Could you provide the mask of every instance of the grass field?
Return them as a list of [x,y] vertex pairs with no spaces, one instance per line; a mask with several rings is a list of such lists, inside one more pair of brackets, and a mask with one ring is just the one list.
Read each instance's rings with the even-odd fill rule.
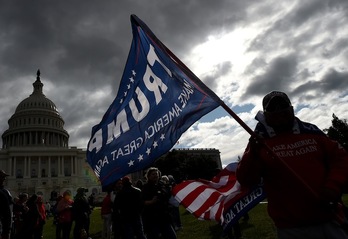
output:
[[[276,237],[274,224],[267,214],[267,204],[260,203],[249,212],[250,219],[247,221],[240,220],[240,225],[242,230],[243,238],[250,239],[275,239]],[[177,239],[222,239],[222,227],[214,221],[203,221],[199,220],[193,216],[182,207],[180,207],[181,217],[183,229],[177,232]],[[92,239],[101,239],[101,235],[102,221],[100,215],[100,208],[96,207],[92,212],[90,230]],[[52,218],[50,218],[45,225],[44,230],[44,239],[55,239],[55,227]],[[348,196],[346,193],[343,197],[343,201],[345,205],[348,205]],[[72,232],[70,238],[73,238]]]
[[[177,239],[217,239],[222,238],[222,227],[214,221],[203,221],[199,220],[193,216],[183,208],[180,206],[181,217],[183,229],[177,232]],[[241,219],[240,222],[244,238],[251,239],[275,239],[275,229],[272,222],[268,216],[266,210],[267,204],[259,204],[249,212],[250,219],[246,222]],[[90,230],[92,239],[101,239],[101,235],[102,221],[100,215],[100,208],[96,207],[92,212]],[[44,230],[44,239],[55,239],[55,227],[53,224],[52,218],[50,218],[45,225]],[[73,238],[72,233],[70,238]]]

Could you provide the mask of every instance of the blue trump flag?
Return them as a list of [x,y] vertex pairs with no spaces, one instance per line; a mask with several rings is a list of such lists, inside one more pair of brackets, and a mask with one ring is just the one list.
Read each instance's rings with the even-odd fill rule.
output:
[[159,157],[170,150],[184,132],[196,121],[220,105],[222,101],[207,87],[161,42],[157,38],[146,25],[136,15],[131,15],[131,21],[133,36],[132,44],[116,98],[110,106],[99,124],[94,126],[87,147],[87,160],[103,186],[109,185],[118,179],[130,173],[135,172],[150,166]]

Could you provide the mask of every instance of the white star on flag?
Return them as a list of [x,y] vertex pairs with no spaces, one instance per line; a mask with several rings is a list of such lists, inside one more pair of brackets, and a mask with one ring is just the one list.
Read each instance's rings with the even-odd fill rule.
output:
[[130,160],[128,163],[129,167],[133,166],[134,164],[134,160]]
[[155,148],[158,146],[157,141],[154,141],[153,146]]
[[162,142],[165,138],[165,134],[161,134],[160,140],[161,138]]
[[148,156],[149,154],[150,156],[151,150],[151,148],[147,148],[146,152]]

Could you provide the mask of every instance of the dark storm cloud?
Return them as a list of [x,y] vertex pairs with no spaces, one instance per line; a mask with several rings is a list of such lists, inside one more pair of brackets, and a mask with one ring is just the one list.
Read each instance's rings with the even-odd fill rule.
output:
[[[55,103],[66,123],[67,130],[72,132],[71,139],[78,135],[89,135],[92,125],[84,126],[80,122],[89,120],[97,124],[116,94],[128,54],[132,38],[130,15],[135,14],[149,26],[160,40],[170,48],[179,58],[183,56],[196,45],[203,42],[211,35],[220,34],[231,29],[242,21],[247,16],[245,7],[253,1],[202,1],[194,0],[183,2],[178,0],[164,1],[151,0],[147,1],[96,1],[92,0],[60,1],[52,1],[40,0],[34,1],[18,0],[10,1],[0,0],[0,82],[14,81],[20,78],[27,78],[26,86],[15,88],[20,94],[18,99],[3,100],[3,106],[7,106],[6,110],[2,107],[1,121],[6,122],[19,102],[32,93],[32,84],[35,80],[37,69],[40,69],[45,95]],[[106,92],[98,101],[90,98],[96,91],[108,87],[112,89],[111,94]],[[209,82],[207,77],[208,84],[215,88],[214,81]],[[7,92],[14,92],[13,87],[9,86]]]
[[290,87],[291,83],[293,82],[296,75],[297,67],[298,60],[295,54],[289,54],[289,55],[278,57],[273,60],[266,69],[266,72],[253,78],[246,91],[246,95],[262,95],[273,90],[280,90],[287,91]]
[[261,57],[257,57],[253,59],[251,63],[247,66],[244,72],[244,74],[249,75],[253,75],[255,70],[255,69],[259,69],[263,68],[267,66],[267,62],[266,62],[265,58]]
[[[179,1],[149,1],[145,4],[141,1],[100,1],[82,1],[2,1],[0,13],[1,39],[3,45],[1,49],[0,61],[6,70],[0,73],[11,72],[12,78],[24,75],[31,75],[37,68],[41,68],[48,78],[55,80],[55,75],[60,75],[59,82],[75,82],[80,74],[88,82],[92,83],[96,76],[105,75],[104,82],[110,84],[114,81],[110,74],[116,72],[121,73],[129,50],[131,39],[131,31],[129,18],[131,13],[136,14],[149,25],[162,41],[174,49],[177,55],[182,55],[194,45],[212,34],[233,28],[245,15],[243,10],[246,3],[237,3],[226,1],[211,2],[207,1],[193,1],[183,4]],[[241,11],[230,11],[231,8]]]
[[[290,48],[300,50],[306,51],[305,47],[311,48],[312,47],[307,45],[312,39],[318,36],[325,31],[331,33],[330,35],[335,36],[341,29],[339,25],[332,24],[326,21],[322,21],[325,16],[332,14],[337,14],[348,8],[348,1],[324,1],[310,0],[308,1],[304,1],[297,5],[289,12],[271,24],[260,34],[252,41],[249,47],[248,51],[266,51],[276,49],[285,49]],[[331,39],[324,39],[322,44],[314,45],[317,47],[323,45],[325,41]],[[347,16],[343,16],[342,23],[347,21]],[[300,29],[304,29],[305,31],[299,32]],[[307,49],[310,51],[319,49]],[[279,11],[284,10],[280,8]]]
[[323,94],[321,93],[330,94],[328,93],[335,94],[339,94],[340,91],[341,93],[342,88],[346,87],[348,83],[348,72],[338,72],[337,70],[333,69],[329,69],[329,70],[320,81],[310,81],[297,87],[293,92],[293,93],[297,95],[301,95],[306,92],[309,91],[318,92],[318,94]]
[[[347,77],[348,44],[346,30],[348,19],[348,0],[312,0],[297,2],[290,1],[186,0],[120,0],[116,1],[76,0],[72,1],[62,0],[0,0],[0,94],[3,98],[0,102],[0,128],[4,130],[8,128],[7,122],[20,102],[32,93],[37,69],[41,70],[41,80],[44,85],[44,94],[55,103],[65,122],[65,128],[70,134],[70,146],[85,147],[90,136],[92,126],[98,123],[114,98],[125,66],[132,39],[130,15],[135,14],[146,23],[158,38],[180,59],[187,59],[198,69],[198,65],[189,58],[191,51],[211,38],[217,39],[236,29],[242,33],[244,28],[251,31],[244,43],[249,45],[244,55],[251,55],[250,59],[236,59],[231,53],[231,63],[224,58],[220,61],[215,61],[201,76],[201,80],[222,98],[234,103],[240,99],[233,94],[242,95],[239,103],[253,107],[255,96],[263,96],[266,92],[276,89],[287,91],[290,96],[301,97],[315,101],[316,97],[322,98],[327,92],[338,94],[344,90]],[[230,153],[231,147],[218,142],[224,160],[236,158],[237,153]],[[198,131],[189,137],[199,137],[203,147],[212,145],[202,141],[214,134]],[[231,139],[238,136],[238,143],[243,141],[234,131],[229,135],[218,136]],[[249,114],[243,107],[243,114]],[[234,109],[242,106],[234,104]],[[215,144],[220,140],[212,139]]]

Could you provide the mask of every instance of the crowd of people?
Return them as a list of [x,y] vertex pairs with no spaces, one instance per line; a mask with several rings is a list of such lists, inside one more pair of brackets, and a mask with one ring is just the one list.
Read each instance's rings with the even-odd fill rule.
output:
[[44,202],[43,197],[40,195],[34,194],[30,195],[26,193],[22,193],[17,196],[13,197],[8,190],[4,188],[4,182],[7,176],[10,176],[2,170],[0,170],[0,181],[1,185],[0,196],[0,204],[1,210],[0,217],[1,221],[0,226],[0,239],[43,239],[43,230],[49,216],[53,215],[56,232],[56,239],[69,239],[72,231],[73,239],[89,239],[89,231],[91,208],[86,196],[86,188],[78,188],[74,198],[69,190],[65,191],[62,195],[58,196],[55,203],[51,206],[48,202]]
[[179,212],[179,203],[172,199],[171,190],[175,183],[173,176],[162,176],[159,170],[153,166],[147,170],[146,177],[146,182],[138,181],[133,185],[130,178],[126,176],[116,181],[109,190],[102,203],[101,210],[101,217],[103,221],[102,239],[154,239],[160,238],[176,239],[176,231],[182,228]]
[[[100,212],[103,224],[102,231],[102,239],[152,239],[161,238],[176,239],[176,231],[182,228],[179,211],[179,204],[172,196],[171,192],[176,180],[171,176],[162,176],[159,170],[153,167],[147,170],[145,182],[138,180],[134,185],[129,177],[124,177],[118,180],[107,188],[107,193],[102,202]],[[73,198],[71,190],[66,190],[62,195],[58,195],[53,204],[45,203],[41,195],[23,193],[13,198],[9,191],[4,188],[4,181],[8,175],[1,169],[0,174],[1,183],[2,187],[0,191],[1,220],[0,227],[1,234],[0,239],[43,239],[43,230],[49,216],[53,216],[53,223],[55,226],[55,239],[67,239],[71,238],[78,239],[91,239],[89,231],[90,225],[90,216],[94,207],[91,197],[86,196],[87,189],[83,188],[78,188]]]

